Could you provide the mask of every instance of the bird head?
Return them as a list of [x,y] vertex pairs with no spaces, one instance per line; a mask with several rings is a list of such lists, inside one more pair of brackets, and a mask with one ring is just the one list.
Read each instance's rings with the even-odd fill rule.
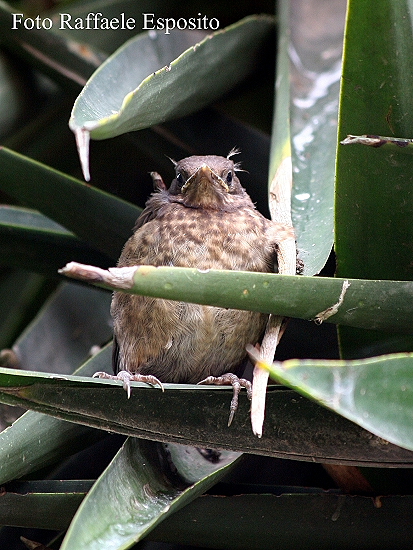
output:
[[175,163],[176,176],[169,189],[169,193],[173,195],[180,195],[180,201],[189,207],[196,208],[221,209],[230,204],[235,196],[245,196],[246,194],[240,183],[236,173],[238,167],[229,157],[225,158],[220,156],[209,155],[207,156],[192,156]]

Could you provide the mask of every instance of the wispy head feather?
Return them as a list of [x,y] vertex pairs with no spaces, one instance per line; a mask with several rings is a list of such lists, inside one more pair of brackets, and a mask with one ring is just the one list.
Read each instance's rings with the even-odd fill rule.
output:
[[166,155],[165,155],[173,164],[175,166],[179,163],[170,157]]
[[240,154],[240,150],[236,147],[233,147],[229,153],[228,152],[227,159],[229,159],[235,155]]
[[[236,147],[233,147],[227,156],[227,159],[229,159],[233,156],[239,154],[240,154],[241,150]],[[242,162],[236,162],[238,163],[234,163],[234,170],[237,171],[244,171],[240,169],[241,163]]]

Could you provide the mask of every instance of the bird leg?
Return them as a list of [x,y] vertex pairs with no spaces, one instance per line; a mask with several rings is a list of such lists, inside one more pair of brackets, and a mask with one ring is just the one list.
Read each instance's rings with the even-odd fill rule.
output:
[[251,382],[243,378],[239,378],[239,377],[232,373],[226,373],[218,377],[213,376],[209,376],[203,380],[198,383],[199,384],[229,385],[233,386],[233,395],[230,406],[230,413],[228,422],[228,426],[230,426],[233,420],[236,411],[238,407],[238,398],[241,388],[245,387],[247,391],[248,400],[252,400],[252,386]]
[[131,390],[131,386],[130,384],[132,381],[143,382],[150,384],[154,386],[159,385],[163,392],[164,388],[162,384],[159,379],[152,375],[145,375],[137,373],[134,374],[129,372],[130,371],[120,370],[117,375],[111,375],[105,372],[98,372],[94,373],[93,377],[96,378],[117,380],[121,380],[123,383],[123,388],[127,393],[128,399],[130,398]]

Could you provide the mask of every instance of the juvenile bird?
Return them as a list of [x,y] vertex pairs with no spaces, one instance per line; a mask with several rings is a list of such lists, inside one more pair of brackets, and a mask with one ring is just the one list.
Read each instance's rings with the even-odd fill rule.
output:
[[[174,163],[176,175],[168,190],[159,174],[152,173],[156,191],[149,199],[134,228],[134,233],[126,243],[118,262],[118,267],[141,265],[191,267],[201,269],[222,269],[267,272],[277,271],[277,243],[291,236],[292,229],[268,220],[258,212],[236,175],[239,166],[232,161],[233,150],[226,158],[219,156],[192,156]],[[231,404],[230,424],[236,409],[241,385],[251,391],[251,383],[237,376],[245,364],[247,344],[255,345],[263,336],[268,316],[262,313],[220,308],[115,292],[111,307],[114,327],[113,369],[117,378],[122,379],[128,392],[130,381],[142,381],[154,384],[169,383],[204,383],[231,384],[235,390]],[[113,377],[99,372],[100,377]]]

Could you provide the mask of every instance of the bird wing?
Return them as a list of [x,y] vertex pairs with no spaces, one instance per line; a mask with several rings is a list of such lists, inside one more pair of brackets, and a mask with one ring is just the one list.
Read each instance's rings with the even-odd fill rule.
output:
[[144,209],[140,215],[137,219],[133,228],[134,232],[148,222],[156,218],[157,214],[161,207],[170,202],[168,191],[160,190],[151,195],[150,199],[147,202]]
[[[144,209],[136,221],[133,230],[134,233],[140,228],[150,221],[155,219],[161,207],[170,201],[168,192],[162,189],[160,189],[151,195],[146,204]],[[120,367],[120,348],[116,336],[114,336],[112,354],[112,367],[115,374],[119,373]]]

